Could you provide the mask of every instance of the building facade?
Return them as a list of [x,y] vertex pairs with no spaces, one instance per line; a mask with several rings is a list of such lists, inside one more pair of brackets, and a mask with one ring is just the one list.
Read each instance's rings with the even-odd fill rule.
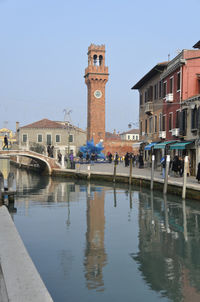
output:
[[64,153],[69,154],[72,150],[75,156],[78,151],[80,146],[84,145],[86,142],[86,132],[79,128],[73,125],[68,122],[57,122],[46,119],[43,119],[34,123],[18,128],[18,138],[19,148],[26,148],[34,150],[42,146],[45,154],[48,145],[54,145],[54,156],[57,157],[57,151],[59,150]]
[[140,137],[139,133],[139,129],[132,129],[126,132],[121,133],[120,136],[122,140],[135,141],[139,141]]

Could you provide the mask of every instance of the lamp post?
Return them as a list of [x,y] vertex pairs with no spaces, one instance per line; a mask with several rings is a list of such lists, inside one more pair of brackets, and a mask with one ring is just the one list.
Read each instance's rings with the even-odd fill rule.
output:
[[67,141],[68,139],[67,144],[67,168],[71,167],[70,166],[69,156],[70,152],[70,135],[72,127],[71,122],[70,124],[71,119],[70,115],[72,112],[72,110],[63,109],[65,110],[63,110],[64,114],[64,118],[65,126],[67,130]]

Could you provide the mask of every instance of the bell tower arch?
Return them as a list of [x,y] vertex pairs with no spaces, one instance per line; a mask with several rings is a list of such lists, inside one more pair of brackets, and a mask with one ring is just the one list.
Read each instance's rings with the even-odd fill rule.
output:
[[88,94],[87,101],[87,140],[91,140],[93,138],[95,144],[100,141],[105,141],[105,86],[108,80],[108,67],[105,66],[105,45],[97,45],[91,44],[88,48],[88,66],[85,70],[85,74],[84,76],[87,87],[87,96]]

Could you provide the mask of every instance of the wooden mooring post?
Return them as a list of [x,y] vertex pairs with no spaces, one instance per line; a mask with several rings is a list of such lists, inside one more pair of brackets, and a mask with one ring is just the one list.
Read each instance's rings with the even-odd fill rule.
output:
[[153,190],[154,179],[154,175],[155,161],[155,155],[152,155],[152,160],[151,175],[151,182],[150,189]]
[[169,171],[170,157],[170,155],[168,155],[166,156],[165,171],[165,175],[164,182],[163,193],[166,194],[167,194],[168,177]]
[[129,178],[129,185],[131,185],[132,181],[132,173],[133,163],[133,159],[131,155],[130,161],[130,165]]
[[117,168],[117,164],[114,160],[114,166],[113,179],[114,184],[116,181],[116,172]]
[[186,187],[187,179],[188,163],[188,156],[185,156],[184,163],[184,168],[183,183],[182,198],[183,199],[187,198],[186,197]]

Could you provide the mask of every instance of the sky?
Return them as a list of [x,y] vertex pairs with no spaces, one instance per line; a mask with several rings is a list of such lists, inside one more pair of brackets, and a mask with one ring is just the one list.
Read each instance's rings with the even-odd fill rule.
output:
[[87,65],[87,51],[91,43],[98,45],[105,44],[106,50],[106,65],[109,69],[109,80],[106,86],[106,130],[111,132],[115,129],[120,132],[128,130],[128,124],[132,123],[133,129],[137,123],[139,111],[138,104],[139,97],[138,92],[130,89],[134,84],[159,62],[167,61],[169,54],[171,59],[175,57],[180,49],[190,49],[200,39],[199,22],[200,0],[169,0],[165,1],[155,0],[104,0],[98,1],[77,0],[0,0],[0,128],[5,126],[10,129],[15,130],[16,120],[23,126],[44,118],[60,121],[64,120],[64,109],[71,110],[71,123],[86,130],[87,124],[87,87],[84,81],[84,72]]

